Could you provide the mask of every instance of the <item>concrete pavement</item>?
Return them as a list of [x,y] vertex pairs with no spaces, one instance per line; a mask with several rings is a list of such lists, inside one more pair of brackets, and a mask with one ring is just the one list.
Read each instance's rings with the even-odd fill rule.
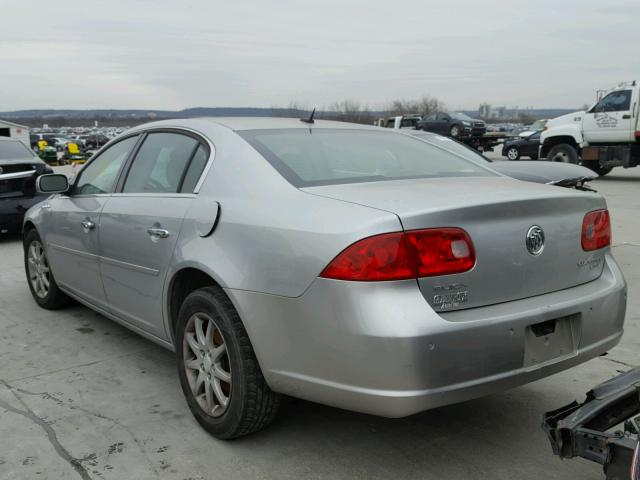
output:
[[592,184],[607,198],[614,226],[614,253],[629,282],[629,301],[624,340],[609,355],[535,383],[492,396],[419,414],[405,419],[390,420],[352,413],[293,399],[286,402],[277,422],[268,430],[229,443],[208,436],[191,417],[180,389],[172,354],[79,305],[54,313],[38,308],[29,293],[23,269],[21,242],[16,238],[0,240],[0,479],[155,479],[297,479],[301,478],[392,479],[596,479],[604,478],[598,466],[585,461],[561,461],[553,456],[540,426],[540,414],[582,397],[590,387],[640,363],[640,169],[618,170]]

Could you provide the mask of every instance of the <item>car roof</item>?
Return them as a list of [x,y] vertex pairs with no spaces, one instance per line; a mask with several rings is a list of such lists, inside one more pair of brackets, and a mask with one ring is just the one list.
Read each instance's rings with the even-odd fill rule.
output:
[[320,128],[343,129],[363,129],[380,130],[380,127],[345,122],[322,120],[315,120],[313,124],[306,123],[297,118],[265,117],[199,117],[197,118],[164,120],[145,124],[132,128],[131,131],[165,126],[169,127],[173,126],[196,127],[200,126],[204,123],[214,124],[228,128],[234,131],[253,130],[284,129],[316,129]]

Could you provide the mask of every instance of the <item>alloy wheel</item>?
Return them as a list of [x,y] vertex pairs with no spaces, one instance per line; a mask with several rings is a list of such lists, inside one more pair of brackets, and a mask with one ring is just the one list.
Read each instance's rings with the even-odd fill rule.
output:
[[517,148],[513,147],[510,147],[507,152],[507,156],[509,160],[517,160],[519,155]]
[[185,331],[183,343],[184,366],[191,391],[202,410],[213,417],[218,417],[224,414],[229,404],[232,386],[230,362],[226,344],[221,331],[211,316],[205,313],[196,313],[189,318]]
[[49,292],[51,277],[49,265],[42,245],[39,241],[35,240],[31,242],[28,251],[27,258],[29,278],[34,291],[39,298],[46,298]]
[[551,161],[556,162],[567,163],[571,163],[570,160],[569,156],[566,152],[560,151],[559,151],[552,157]]

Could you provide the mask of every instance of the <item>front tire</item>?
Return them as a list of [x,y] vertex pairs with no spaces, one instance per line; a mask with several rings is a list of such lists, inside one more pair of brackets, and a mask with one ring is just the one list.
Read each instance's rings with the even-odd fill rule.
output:
[[200,425],[218,439],[232,439],[258,431],[269,425],[276,417],[281,397],[269,388],[263,376],[247,333],[237,312],[226,294],[219,287],[205,287],[188,294],[180,309],[176,334],[176,349],[180,382],[190,410]]
[[31,229],[24,238],[24,262],[28,285],[34,299],[39,306],[46,309],[53,310],[59,309],[69,304],[71,299],[59,289],[51,270],[46,252],[39,236],[35,229]]
[[510,147],[509,147],[506,153],[507,158],[512,161],[514,161],[519,160],[520,156],[520,152],[518,148],[514,146]]
[[571,145],[567,144],[560,144],[551,148],[547,156],[547,160],[556,162],[578,164],[579,162],[578,153],[576,149]]
[[459,137],[460,133],[460,129],[458,125],[453,125],[450,130],[450,136],[454,138],[455,138]]

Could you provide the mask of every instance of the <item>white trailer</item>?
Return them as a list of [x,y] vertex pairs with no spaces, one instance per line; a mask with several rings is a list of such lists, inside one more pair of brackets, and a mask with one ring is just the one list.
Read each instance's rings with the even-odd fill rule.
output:
[[21,125],[8,121],[0,119],[0,137],[8,137],[17,139],[21,141],[30,149],[30,134],[29,127]]

